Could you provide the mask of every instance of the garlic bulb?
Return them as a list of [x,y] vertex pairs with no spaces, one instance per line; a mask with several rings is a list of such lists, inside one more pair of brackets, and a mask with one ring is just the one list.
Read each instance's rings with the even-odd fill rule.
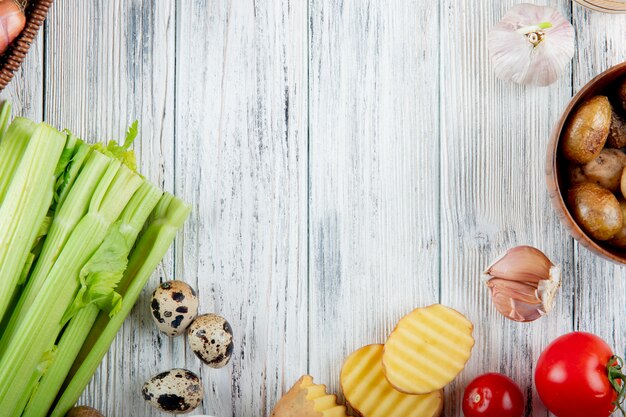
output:
[[574,29],[570,22],[563,17],[557,10],[547,6],[540,6],[524,3],[513,7],[495,27],[488,34],[487,42],[496,75],[500,78],[522,84],[545,86],[555,82],[565,70],[574,53]]
[[497,310],[511,320],[522,322],[533,321],[548,313],[552,308],[556,292],[560,286],[561,271],[559,267],[554,265],[542,252],[535,248],[528,246],[520,246],[509,250],[506,254],[490,266],[485,272],[486,286],[491,289],[492,300]]

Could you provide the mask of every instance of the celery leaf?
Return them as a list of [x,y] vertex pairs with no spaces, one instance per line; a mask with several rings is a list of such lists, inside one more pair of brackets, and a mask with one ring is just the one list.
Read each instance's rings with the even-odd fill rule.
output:
[[136,158],[135,154],[133,150],[128,150],[124,146],[120,146],[117,142],[112,140],[108,144],[100,143],[93,145],[92,148],[104,154],[105,155],[120,161],[130,169],[137,174],[137,167]]
[[107,143],[99,143],[92,145],[92,148],[110,157],[120,161],[134,172],[138,174],[136,156],[133,150],[129,149],[132,145],[138,134],[138,120],[135,120],[128,129],[126,133],[125,139],[123,144],[119,144],[116,140],[112,140]]
[[128,129],[126,133],[126,135],[123,147],[125,149],[127,149],[132,145],[138,134],[138,120],[135,120]]
[[123,275],[128,263],[128,255],[131,245],[120,230],[122,223],[116,222],[111,228],[104,241],[81,270],[79,277],[81,287],[71,306],[67,310],[62,320],[63,325],[73,317],[84,307],[91,304],[97,305],[101,310],[109,312],[111,316],[117,313],[121,307],[122,297],[115,290]]

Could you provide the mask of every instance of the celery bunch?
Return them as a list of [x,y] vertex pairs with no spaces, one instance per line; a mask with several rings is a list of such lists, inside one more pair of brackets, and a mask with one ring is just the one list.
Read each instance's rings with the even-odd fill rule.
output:
[[123,143],[88,145],[68,132],[60,132],[50,126],[16,117],[9,125],[10,109],[6,104],[0,112],[0,417],[44,417],[48,415],[63,416],[75,403],[85,388],[150,276],[165,254],[189,214],[190,207],[170,194],[164,193],[137,173],[134,153],[129,149],[137,133],[137,123],[131,126]]

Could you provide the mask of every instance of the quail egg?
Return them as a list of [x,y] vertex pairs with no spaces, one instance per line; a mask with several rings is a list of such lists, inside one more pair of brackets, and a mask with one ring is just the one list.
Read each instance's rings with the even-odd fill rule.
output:
[[204,363],[213,368],[221,368],[228,364],[232,356],[234,347],[233,342],[233,333],[230,324],[223,318],[214,314],[206,314],[197,317],[188,330],[188,340],[191,347],[194,352]]
[[174,369],[152,376],[144,385],[142,391],[145,400],[149,402],[151,406],[162,411],[175,414],[181,414],[189,412],[198,407],[202,401],[203,397],[203,389],[202,384],[198,376],[189,370],[183,369]]
[[182,335],[197,315],[198,305],[198,300],[196,292],[187,284],[181,281],[175,280],[163,282],[154,292],[151,301],[152,316],[159,330],[171,337]]

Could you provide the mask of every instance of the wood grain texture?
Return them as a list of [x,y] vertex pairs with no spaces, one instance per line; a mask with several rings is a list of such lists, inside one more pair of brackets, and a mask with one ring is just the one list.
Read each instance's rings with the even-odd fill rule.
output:
[[283,392],[307,369],[307,72],[306,3],[283,0],[270,2],[235,1],[231,2],[188,1],[178,6],[176,88],[176,193],[194,206],[192,215],[176,249],[176,276],[196,280],[200,296],[201,312],[214,312],[229,319],[235,333],[235,352],[231,365],[221,371],[203,367],[200,373],[206,386],[204,413],[219,416],[265,416]]
[[[201,375],[205,385],[205,404],[195,412],[224,417],[267,417],[273,405],[299,376],[308,372],[339,395],[338,377],[344,357],[365,344],[383,342],[399,318],[415,307],[441,302],[466,314],[475,324],[476,347],[467,368],[446,391],[445,417],[461,417],[460,401],[465,384],[487,370],[508,374],[525,389],[527,416],[549,417],[532,387],[533,366],[543,348],[556,336],[574,330],[593,331],[626,356],[626,269],[598,258],[573,242],[550,207],[544,179],[545,152],[551,129],[574,92],[595,75],[626,58],[624,15],[602,15],[565,0],[545,1],[571,18],[577,32],[577,53],[567,74],[548,88],[523,87],[498,80],[493,74],[485,42],[487,32],[517,0],[489,2],[476,0],[236,1],[63,0],[55,3],[46,26],[19,73],[0,97],[13,101],[16,113],[66,127],[88,140],[119,138],[133,119],[140,119],[141,135],[136,145],[142,171],[148,178],[193,204],[192,217],[143,294],[81,401],[111,416],[161,416],[145,404],[138,391],[149,375],[174,367],[185,367]],[[510,247],[522,244],[538,246],[563,267],[563,285],[552,314],[532,324],[510,323],[495,311],[480,276],[487,265]],[[236,350],[231,364],[221,371],[203,367],[182,338],[171,339],[158,333],[148,310],[150,293],[160,280],[183,279],[199,289],[201,312],[216,312],[229,320],[235,332]]]
[[439,225],[439,75],[439,51],[431,37],[439,34],[438,2],[407,1],[403,2],[388,1],[338,2],[312,0],[310,4],[310,250],[309,294],[310,302],[310,373],[337,390],[341,363],[348,354],[366,344],[383,342],[397,320],[415,307],[437,302],[439,295],[440,232]]

